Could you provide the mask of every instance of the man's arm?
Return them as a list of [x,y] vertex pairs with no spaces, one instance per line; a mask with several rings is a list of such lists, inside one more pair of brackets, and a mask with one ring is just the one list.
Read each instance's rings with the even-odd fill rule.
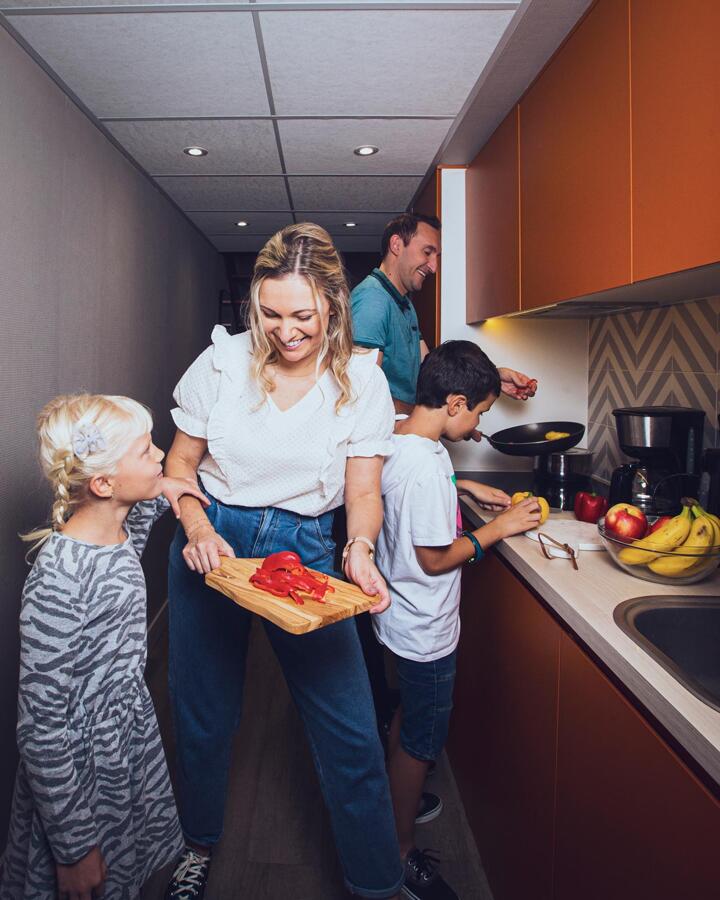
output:
[[420,358],[422,362],[430,351],[425,341],[421,337],[420,342]]

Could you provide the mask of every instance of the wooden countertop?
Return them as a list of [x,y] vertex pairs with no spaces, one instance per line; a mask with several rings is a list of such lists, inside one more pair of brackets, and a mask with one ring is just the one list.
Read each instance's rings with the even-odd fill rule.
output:
[[[560,559],[546,560],[536,542],[521,535],[501,541],[495,549],[544,600],[582,641],[598,656],[629,690],[667,729],[707,773],[720,785],[720,713],[693,695],[617,626],[612,613],[619,603],[630,598],[675,595],[720,596],[720,570],[711,578],[698,584],[668,587],[634,578],[618,568],[607,553],[581,551],[578,558],[579,571],[574,570],[569,560]],[[493,516],[468,497],[462,497],[461,502],[464,513],[471,522],[481,524]],[[572,513],[552,513],[553,518],[572,518]]]

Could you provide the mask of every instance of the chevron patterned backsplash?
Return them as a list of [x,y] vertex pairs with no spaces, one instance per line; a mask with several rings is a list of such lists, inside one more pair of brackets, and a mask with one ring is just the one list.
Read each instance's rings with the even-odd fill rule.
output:
[[720,436],[717,417],[720,412],[720,376],[718,371],[720,352],[720,296],[679,305],[592,319],[589,329],[588,448],[595,451],[594,469],[599,478],[609,479],[612,470],[627,459],[618,448],[612,410],[617,407],[667,404],[701,408],[706,412],[705,447],[720,447]]

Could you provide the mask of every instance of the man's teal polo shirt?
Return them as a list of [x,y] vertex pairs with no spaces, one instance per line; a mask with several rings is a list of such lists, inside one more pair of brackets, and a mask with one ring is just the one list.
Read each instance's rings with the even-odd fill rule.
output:
[[377,268],[352,290],[351,299],[354,343],[363,347],[376,348],[383,352],[382,369],[388,380],[392,397],[409,404],[415,404],[417,380],[420,364],[420,334],[417,315],[409,297],[401,294],[383,272]]

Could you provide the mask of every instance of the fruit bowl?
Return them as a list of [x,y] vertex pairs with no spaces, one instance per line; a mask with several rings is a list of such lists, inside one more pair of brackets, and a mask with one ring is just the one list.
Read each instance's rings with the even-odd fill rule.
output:
[[[720,564],[720,548],[699,548],[696,552],[686,544],[678,550],[670,552],[660,552],[656,550],[647,550],[635,547],[632,541],[626,541],[606,530],[604,517],[598,521],[598,530],[603,543],[615,563],[627,573],[641,579],[665,585],[684,585],[699,582],[711,576]],[[688,566],[676,575],[660,574],[649,568],[650,564],[662,558],[677,560],[680,566]],[[624,552],[632,548],[632,565],[627,560],[628,554]]]

